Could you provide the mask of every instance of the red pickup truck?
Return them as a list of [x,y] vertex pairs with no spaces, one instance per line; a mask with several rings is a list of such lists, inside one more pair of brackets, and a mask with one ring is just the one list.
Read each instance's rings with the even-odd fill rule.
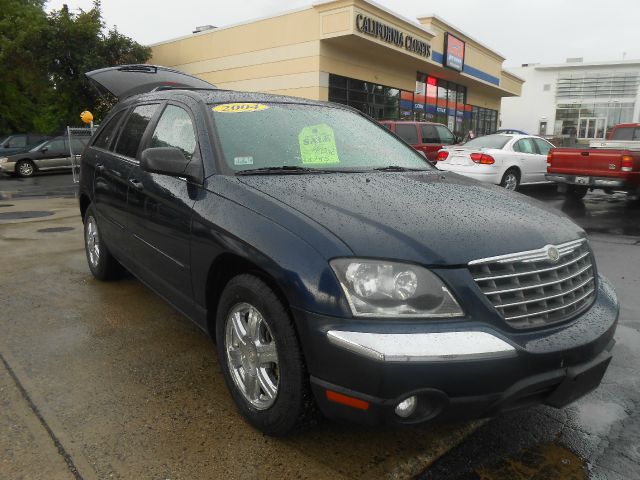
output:
[[559,191],[575,198],[582,198],[588,190],[603,189],[609,193],[616,191],[625,191],[634,196],[640,196],[640,124],[621,124],[614,127],[608,137],[607,141],[598,140],[590,142],[589,147],[584,149],[572,148],[555,148],[550,150],[547,157],[547,180],[559,183]]

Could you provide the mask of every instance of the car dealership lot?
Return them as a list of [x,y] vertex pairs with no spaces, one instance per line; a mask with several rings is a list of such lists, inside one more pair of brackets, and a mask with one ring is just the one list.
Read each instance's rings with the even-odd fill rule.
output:
[[[291,477],[399,478],[415,476],[467,436],[462,445],[436,463],[436,470],[460,468],[461,460],[473,468],[485,463],[483,473],[500,471],[499,461],[517,458],[519,448],[539,448],[539,470],[554,462],[572,462],[578,475],[589,461],[604,479],[638,468],[638,452],[624,446],[637,444],[638,418],[633,412],[640,383],[637,370],[628,366],[638,364],[640,302],[633,293],[638,291],[638,257],[640,253],[639,210],[621,197],[589,193],[583,202],[566,202],[551,189],[528,189],[524,192],[570,214],[589,231],[601,270],[614,282],[622,303],[621,322],[613,363],[600,389],[563,412],[540,408],[495,420],[468,437],[479,424],[425,426],[414,429],[381,429],[326,422],[311,432],[278,441],[258,433],[243,422],[227,393],[210,341],[198,329],[132,277],[116,283],[99,283],[90,276],[82,247],[81,225],[75,199],[33,198],[39,194],[51,197],[71,175],[44,175],[25,181],[0,178],[0,214],[14,212],[13,219],[0,217],[1,278],[0,362],[0,428],[9,435],[0,436],[0,476],[11,478],[21,475],[30,478],[92,478],[202,478],[226,475],[231,478]],[[490,453],[474,449],[492,439],[502,439]],[[24,211],[54,213],[45,217],[15,219]],[[72,228],[64,231],[38,231],[53,228]]]

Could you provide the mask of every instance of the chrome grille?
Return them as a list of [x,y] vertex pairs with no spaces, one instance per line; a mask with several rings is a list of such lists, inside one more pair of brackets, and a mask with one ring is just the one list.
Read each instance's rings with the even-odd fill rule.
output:
[[469,263],[470,272],[482,291],[508,324],[514,328],[523,329],[547,325],[563,321],[589,306],[595,294],[595,286],[594,271],[590,252],[586,239],[581,239],[559,245],[549,245],[540,249],[476,260]]

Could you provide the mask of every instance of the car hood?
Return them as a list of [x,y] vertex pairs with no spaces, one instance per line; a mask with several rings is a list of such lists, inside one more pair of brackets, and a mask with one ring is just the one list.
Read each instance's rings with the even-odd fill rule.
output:
[[483,184],[455,174],[439,172],[370,172],[372,173],[249,176],[235,177],[242,183],[301,213],[309,219],[321,225],[338,237],[358,256],[398,259],[430,265],[461,265],[475,259],[539,248],[549,244],[556,244],[576,239],[585,235],[583,230],[562,213],[522,195],[506,191],[498,187]]

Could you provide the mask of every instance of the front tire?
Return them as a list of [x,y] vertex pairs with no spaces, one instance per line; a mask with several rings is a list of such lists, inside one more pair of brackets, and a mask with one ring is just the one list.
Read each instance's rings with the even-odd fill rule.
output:
[[520,176],[518,171],[514,168],[509,168],[504,174],[501,181],[500,185],[504,188],[510,191],[516,191],[519,186],[520,182]]
[[31,177],[35,174],[36,168],[31,160],[19,160],[15,166],[15,173],[20,177],[26,178],[27,177]]
[[272,289],[258,277],[248,274],[241,274],[230,280],[221,295],[216,318],[216,333],[218,356],[223,376],[237,407],[248,422],[264,433],[275,436],[282,436],[302,429],[316,420],[316,406],[311,392],[306,368],[291,317],[285,306]]
[[88,264],[91,272],[95,278],[104,281],[115,280],[122,277],[124,270],[120,264],[109,251],[102,239],[93,208],[90,205],[85,212],[84,225],[85,250]]

